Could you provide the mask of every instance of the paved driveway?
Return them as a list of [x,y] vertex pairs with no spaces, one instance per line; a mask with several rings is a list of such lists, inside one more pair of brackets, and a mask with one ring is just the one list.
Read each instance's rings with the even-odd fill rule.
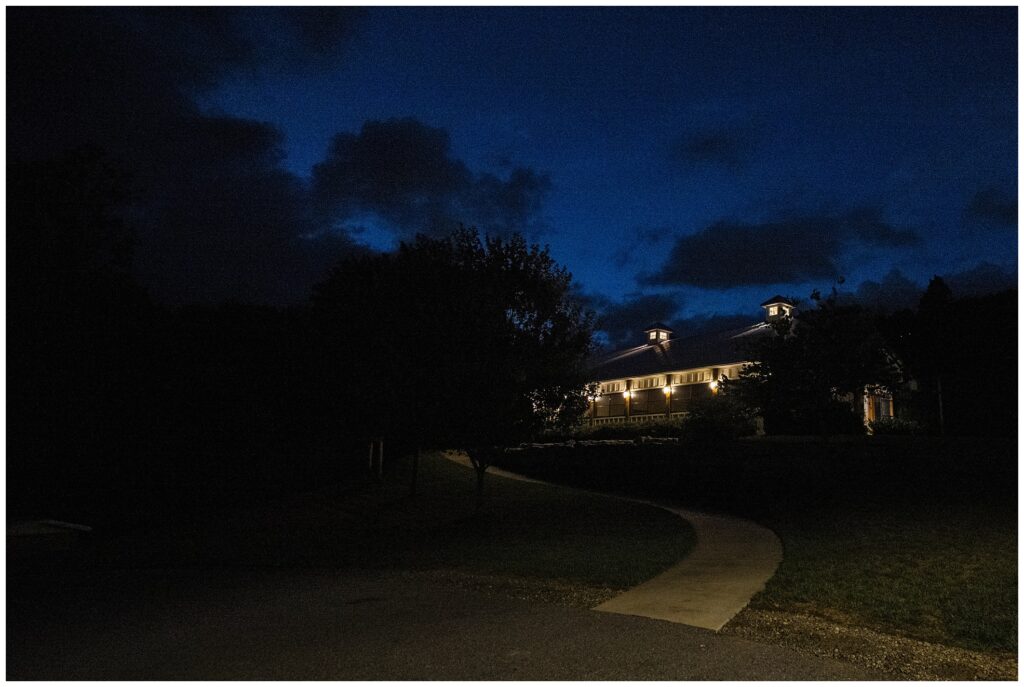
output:
[[682,625],[646,618],[602,613],[460,589],[421,574],[307,570],[93,570],[80,574],[8,570],[7,678],[12,679],[322,679],[326,680],[399,679],[499,680],[508,679],[616,680],[621,679],[699,680],[704,679],[875,679],[889,677],[852,666]]

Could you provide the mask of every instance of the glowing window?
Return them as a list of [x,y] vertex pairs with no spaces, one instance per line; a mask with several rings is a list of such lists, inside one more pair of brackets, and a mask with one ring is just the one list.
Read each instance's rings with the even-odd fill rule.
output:
[[769,306],[769,316],[773,316],[778,314],[778,306]]
[[655,340],[656,336],[656,332],[652,332],[654,331],[650,332],[649,337],[650,340]]
[[666,340],[667,338],[667,333],[665,332],[659,332],[658,336],[659,340]]

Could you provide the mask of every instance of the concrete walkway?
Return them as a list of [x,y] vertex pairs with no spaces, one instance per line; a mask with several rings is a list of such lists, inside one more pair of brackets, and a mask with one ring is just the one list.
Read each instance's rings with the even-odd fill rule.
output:
[[[594,608],[597,611],[646,617],[717,631],[743,609],[774,573],[782,559],[782,545],[777,536],[770,530],[747,520],[725,516],[707,514],[650,501],[608,495],[661,508],[680,516],[691,524],[698,542],[687,558],[654,578]],[[539,483],[543,482],[491,467],[488,472],[501,477]],[[447,453],[449,459],[470,467],[469,459],[462,454]]]
[[710,515],[651,502],[645,502],[677,514],[691,524],[697,536],[697,543],[687,558],[656,577],[596,607],[597,611],[649,617],[717,631],[743,609],[774,573],[782,559],[782,544],[773,532],[752,522],[732,517]]

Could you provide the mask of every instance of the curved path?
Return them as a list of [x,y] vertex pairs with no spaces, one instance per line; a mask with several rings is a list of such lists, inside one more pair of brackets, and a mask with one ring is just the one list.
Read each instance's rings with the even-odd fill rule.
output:
[[[687,558],[655,577],[593,608],[597,611],[647,617],[718,631],[744,607],[772,576],[782,559],[782,543],[771,530],[744,519],[703,513],[647,500],[607,495],[611,497],[648,504],[674,513],[691,523],[698,541]],[[501,477],[544,484],[548,483],[491,467],[488,471]],[[469,459],[463,454],[447,453],[448,459],[470,467]]]
[[761,590],[774,573],[782,559],[782,544],[773,532],[755,523],[737,518],[706,514],[647,501],[642,501],[674,513],[691,523],[698,541],[687,558],[654,578],[598,606],[593,610],[655,618],[718,631],[748,604],[751,598]]

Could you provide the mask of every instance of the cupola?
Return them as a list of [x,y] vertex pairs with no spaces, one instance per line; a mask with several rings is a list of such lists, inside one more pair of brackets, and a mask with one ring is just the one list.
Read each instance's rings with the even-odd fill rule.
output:
[[651,325],[644,331],[646,344],[652,344],[661,343],[671,339],[674,332],[671,328],[659,322]]
[[770,323],[785,317],[792,317],[795,311],[795,305],[792,300],[777,294],[762,303],[761,307],[765,309],[765,321]]

